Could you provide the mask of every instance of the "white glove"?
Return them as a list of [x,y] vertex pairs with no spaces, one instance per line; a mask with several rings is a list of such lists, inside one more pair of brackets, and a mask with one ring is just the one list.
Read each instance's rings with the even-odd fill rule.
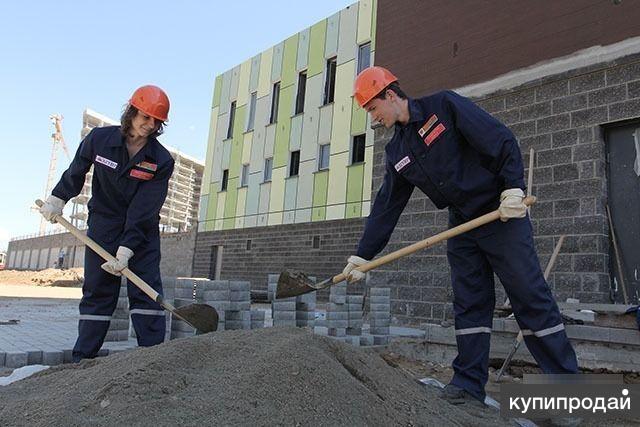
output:
[[499,206],[500,219],[504,222],[512,218],[522,218],[526,216],[527,208],[523,201],[525,195],[522,189],[518,188],[504,190],[501,194],[500,199],[500,208]]
[[116,260],[108,261],[101,265],[101,268],[111,274],[117,276],[121,276],[121,271],[128,267],[128,260],[132,257],[134,253],[128,248],[123,246],[119,246],[116,255]]
[[52,223],[56,223],[55,217],[58,215],[62,215],[64,207],[66,203],[65,201],[55,196],[51,195],[46,199],[44,204],[39,208],[39,212],[43,215],[46,220]]
[[361,280],[365,278],[366,275],[367,274],[354,269],[365,264],[369,261],[357,256],[353,255],[347,259],[348,264],[346,266],[343,270],[343,274],[346,276],[349,283],[353,283]]

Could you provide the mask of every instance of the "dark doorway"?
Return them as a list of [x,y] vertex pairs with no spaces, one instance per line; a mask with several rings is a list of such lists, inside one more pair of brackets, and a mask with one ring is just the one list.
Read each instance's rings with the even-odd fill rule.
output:
[[[640,236],[640,122],[634,122],[606,129],[607,170],[608,184],[608,201],[622,268],[622,274],[630,304],[637,304],[639,291],[640,267],[640,247],[638,243]],[[615,276],[618,286],[618,290],[616,300],[621,302],[623,298],[614,245],[610,240],[610,260],[612,284]]]

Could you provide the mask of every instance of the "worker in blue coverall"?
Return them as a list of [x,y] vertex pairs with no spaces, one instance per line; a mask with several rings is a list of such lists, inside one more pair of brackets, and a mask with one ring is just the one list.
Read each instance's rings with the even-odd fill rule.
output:
[[[155,138],[161,134],[168,117],[169,99],[159,87],[149,85],[137,89],[132,96],[121,118],[121,125],[93,129],[81,143],[72,162],[40,210],[44,217],[55,223],[55,215],[62,215],[64,204],[81,192],[87,171],[93,166],[92,195],[88,205],[89,211],[87,235],[110,253],[115,255],[116,260],[106,262],[90,248],[86,248],[84,264],[85,277],[80,305],[79,334],[72,355],[74,361],[95,357],[103,344],[119,296],[121,271],[128,267],[159,293],[163,294],[159,267],[160,259],[159,214],[167,194],[169,180],[174,168],[174,161],[170,154]],[[165,313],[161,306],[147,296],[129,281],[128,292],[131,318],[140,346],[151,346],[163,342],[165,333]]]
[[448,208],[450,226],[455,226],[499,208],[501,221],[490,223],[448,240],[447,251],[454,297],[455,333],[459,352],[453,363],[454,376],[443,392],[443,397],[453,404],[485,400],[484,388],[487,381],[490,338],[495,301],[494,286],[494,271],[499,277],[511,302],[516,319],[523,333],[525,343],[542,370],[549,374],[577,373],[576,355],[566,335],[560,313],[542,273],[534,246],[531,225],[524,202],[524,173],[520,150],[515,137],[509,129],[468,99],[448,90],[418,99],[410,99],[402,92],[394,75],[383,67],[372,67],[362,71],[357,77],[354,88],[354,97],[374,120],[396,131],[386,147],[386,170],[383,183],[375,199],[355,255],[349,257],[344,272],[351,282],[363,279],[366,275],[354,269],[368,262],[385,247],[403,210],[416,186],[424,192],[439,209]]

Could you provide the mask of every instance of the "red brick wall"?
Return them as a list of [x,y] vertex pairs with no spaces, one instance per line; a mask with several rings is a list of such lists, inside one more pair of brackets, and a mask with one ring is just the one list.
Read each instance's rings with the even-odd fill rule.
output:
[[623,0],[619,5],[612,0],[572,0],[568,1],[548,0],[503,0],[379,0],[377,17],[376,64],[388,67],[399,77],[402,87],[412,96],[423,95],[440,89],[453,88],[484,81],[517,69],[593,46],[611,44],[640,34],[640,1]]

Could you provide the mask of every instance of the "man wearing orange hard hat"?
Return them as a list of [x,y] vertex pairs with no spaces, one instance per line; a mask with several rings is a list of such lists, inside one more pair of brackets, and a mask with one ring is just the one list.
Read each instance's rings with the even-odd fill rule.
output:
[[[121,118],[121,125],[95,128],[82,141],[71,163],[39,211],[48,221],[55,222],[56,215],[62,215],[64,204],[82,191],[87,172],[93,165],[92,194],[88,205],[89,211],[87,235],[116,257],[114,261],[104,262],[101,257],[87,247],[85,251],[83,295],[80,304],[79,334],[72,355],[74,361],[95,357],[103,343],[119,296],[121,271],[128,267],[162,295],[159,265],[160,259],[159,214],[167,194],[169,181],[174,168],[174,161],[170,154],[157,140],[168,118],[170,104],[166,93],[156,86],[148,85],[136,89],[126,106]],[[128,283],[128,293],[131,318],[140,346],[150,346],[163,342],[165,333],[165,313],[161,306],[147,296],[133,284]]]
[[385,147],[386,171],[383,183],[375,199],[356,253],[349,257],[344,272],[350,281],[360,280],[366,276],[356,268],[376,256],[386,245],[404,208],[416,186],[440,209],[448,208],[450,226],[456,226],[498,208],[501,220],[477,228],[447,241],[447,252],[454,296],[455,332],[459,354],[453,362],[454,376],[443,392],[443,397],[453,403],[484,401],[488,370],[490,336],[495,302],[494,273],[498,276],[508,295],[528,349],[545,373],[564,374],[577,372],[576,355],[567,338],[560,313],[542,273],[533,242],[532,229],[524,202],[524,172],[520,150],[516,138],[508,128],[468,99],[452,91],[443,91],[421,98],[409,98],[401,89],[395,76],[386,68],[375,66],[364,70],[356,77],[353,96],[375,121],[394,131],[394,135]]

